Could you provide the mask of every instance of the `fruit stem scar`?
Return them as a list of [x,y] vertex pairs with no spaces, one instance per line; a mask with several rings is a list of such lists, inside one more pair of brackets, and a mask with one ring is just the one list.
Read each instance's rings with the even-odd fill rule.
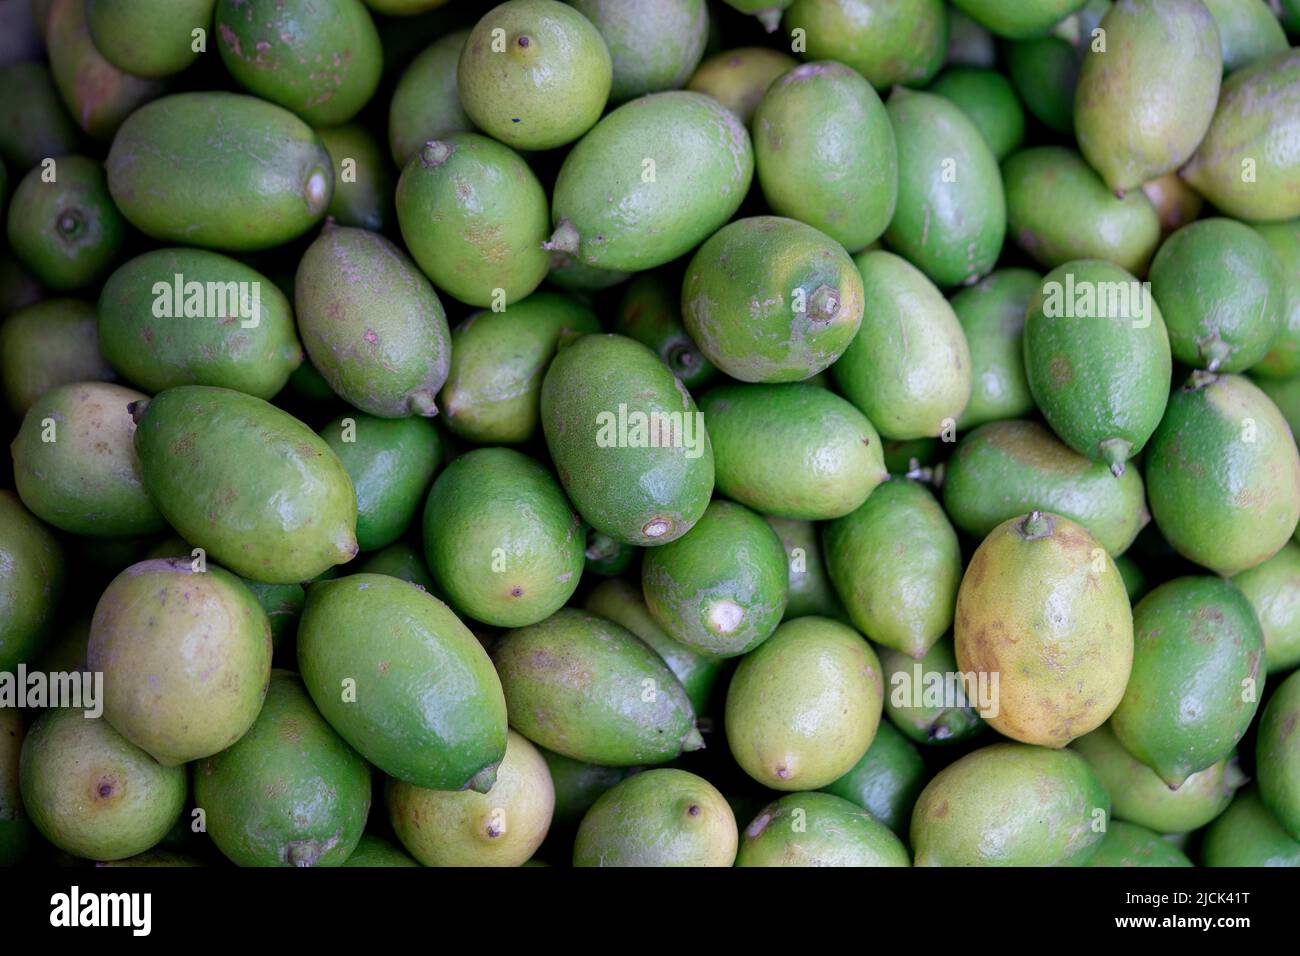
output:
[[1051,536],[1054,532],[1055,521],[1052,515],[1037,511],[1033,511],[1018,523],[1016,530],[1025,541],[1039,540]]

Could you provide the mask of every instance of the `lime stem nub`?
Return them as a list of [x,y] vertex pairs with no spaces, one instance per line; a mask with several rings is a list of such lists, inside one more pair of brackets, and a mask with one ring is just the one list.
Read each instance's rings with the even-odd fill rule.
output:
[[557,225],[550,239],[542,244],[544,250],[555,252],[562,252],[576,256],[580,248],[580,237],[577,231],[568,220],[561,219]]
[[1113,475],[1117,478],[1121,477],[1125,471],[1126,463],[1132,452],[1132,443],[1124,439],[1112,438],[1099,442],[1099,450],[1104,461],[1108,464]]

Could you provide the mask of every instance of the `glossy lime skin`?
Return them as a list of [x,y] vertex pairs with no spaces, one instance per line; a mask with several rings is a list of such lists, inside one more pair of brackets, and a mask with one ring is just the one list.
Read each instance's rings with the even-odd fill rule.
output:
[[659,654],[685,689],[696,713],[703,713],[720,669],[720,660],[670,637],[650,614],[640,589],[619,578],[611,578],[601,582],[589,593],[583,606],[587,611],[617,623],[637,636]]
[[767,516],[766,520],[777,533],[786,552],[788,575],[789,595],[783,621],[810,615],[835,618],[847,622],[848,617],[835,592],[824,564],[819,537],[819,527],[812,522]]
[[1153,770],[1172,787],[1180,786],[1190,775],[1215,764],[1231,752],[1255,715],[1266,671],[1262,631],[1249,601],[1232,584],[1209,576],[1179,578],[1153,589],[1134,609],[1134,657],[1131,678],[1110,725],[1123,747]]
[[634,766],[664,763],[703,745],[686,692],[663,660],[629,631],[605,619],[566,607],[539,624],[505,633],[494,645],[492,658],[500,677],[513,727],[539,745],[573,759],[608,766]]
[[600,117],[611,90],[612,68],[609,49],[595,25],[574,8],[552,0],[510,0],[494,7],[475,24],[466,41],[458,63],[459,96],[465,112],[479,128],[512,148],[534,150],[558,147],[581,137]]
[[899,182],[897,209],[884,235],[885,243],[914,263],[941,288],[970,283],[992,270],[1000,253],[1007,225],[1003,184],[997,161],[978,128],[954,103],[937,94],[914,92],[898,87],[885,104],[893,126],[898,154]]
[[[129,381],[151,393],[180,385],[206,385],[230,388],[268,400],[277,395],[303,360],[291,303],[269,278],[233,258],[206,250],[176,247],[145,252],[116,269],[102,288],[96,312],[99,346],[110,365]],[[178,297],[176,276],[180,276],[181,290]]]
[[368,834],[363,834],[353,850],[342,865],[348,867],[380,868],[385,867],[417,867],[421,865],[405,852],[384,840]]
[[286,110],[253,97],[221,92],[176,94],[146,105],[131,115],[115,137],[107,161],[109,189],[115,204],[130,223],[154,239],[231,251],[249,251],[279,245],[304,233],[325,214],[335,185],[329,153],[309,126]]
[[[405,581],[379,574],[357,574],[311,585],[298,633],[298,660],[302,677],[315,704],[332,727],[367,760],[388,775],[420,788],[489,791],[506,747],[506,710],[500,682],[482,645],[444,603]],[[351,701],[347,700],[347,680],[356,689]]]
[[572,336],[600,332],[600,325],[591,309],[568,296],[543,289],[501,311],[484,310],[472,314],[452,331],[451,368],[439,398],[444,423],[455,435],[479,444],[516,444],[531,438],[538,428],[540,395],[543,377],[561,342]]
[[165,767],[117,733],[106,720],[86,718],[80,709],[58,708],[44,711],[32,724],[23,743],[19,773],[23,806],[34,825],[47,840],[73,856],[102,861],[123,859],[148,850],[162,840],[177,821],[185,803],[188,785],[184,767]]
[[857,510],[824,526],[823,541],[828,572],[855,625],[875,642],[919,658],[952,624],[954,603],[962,571],[959,542],[941,507],[923,486],[905,479],[891,479],[877,487]]
[[1286,222],[1253,224],[1252,228],[1265,240],[1281,265],[1285,300],[1277,335],[1267,355],[1252,367],[1253,374],[1270,378],[1290,378],[1300,374],[1300,218]]
[[7,233],[12,252],[37,280],[54,291],[76,290],[100,281],[112,266],[125,239],[126,225],[109,196],[102,165],[84,156],[70,155],[55,159],[55,182],[45,182],[46,167],[34,166],[18,184],[8,206]]
[[971,357],[968,343],[952,307],[923,272],[899,256],[883,251],[867,251],[854,258],[862,278],[866,307],[859,331],[830,372],[841,393],[863,412],[885,439],[908,439],[937,436],[954,426],[971,396]]
[[1182,0],[1118,0],[1099,24],[1107,39],[1104,53],[1090,43],[1086,44],[1076,92],[1074,129],[1081,153],[1115,193],[1122,195],[1163,174],[1175,170],[1193,156],[1211,124],[1219,94],[1222,68],[1218,31],[1214,19],[1202,4]]
[[960,323],[970,351],[972,389],[970,399],[957,422],[957,428],[963,431],[994,420],[1018,418],[1033,411],[1035,407],[1024,369],[1022,338],[1025,315],[1029,301],[1037,290],[1041,277],[1028,269],[1009,268],[995,271],[952,297],[950,304]]
[[564,605],[577,587],[585,561],[585,528],[549,470],[527,455],[505,448],[479,448],[457,456],[433,484],[422,519],[426,559],[435,580],[457,610],[496,627],[521,627],[540,622]]
[[1260,721],[1256,749],[1256,770],[1261,798],[1290,836],[1300,841],[1300,752],[1297,748],[1297,733],[1300,729],[1300,679],[1294,673],[1276,688],[1265,707]]
[[884,824],[897,834],[906,835],[913,806],[926,781],[925,764],[919,752],[890,721],[881,721],[871,745],[858,763],[842,777],[821,789],[825,792],[845,799],[868,811],[872,817]]
[[741,47],[712,55],[703,61],[685,85],[687,90],[710,95],[736,114],[746,126],[750,126],[755,112],[770,85],[780,76],[797,66],[797,60],[785,53],[765,47]]
[[355,556],[356,496],[346,470],[329,446],[303,423],[261,399],[230,390],[199,386],[182,386],[164,391],[136,409],[135,448],[139,455],[144,486],[172,527],[188,541],[205,548],[209,557],[243,577],[263,583],[301,583]]
[[317,134],[331,156],[335,173],[335,191],[326,213],[340,225],[380,231],[392,220],[395,178],[390,166],[390,161],[377,140],[360,124],[350,123],[345,125],[317,128]]
[[433,287],[398,246],[376,233],[348,227],[327,227],[307,249],[299,263],[295,279],[295,300],[299,328],[308,356],[336,394],[360,410],[386,418],[436,414],[435,398],[447,377],[450,361],[450,334],[443,307]]
[[0,67],[0,155],[9,166],[13,177],[40,163],[42,159],[71,153],[76,149],[79,133],[61,100],[48,67],[40,62],[19,62]]
[[111,381],[116,375],[101,354],[97,333],[94,306],[79,299],[52,298],[15,309],[0,325],[0,378],[9,407],[16,416],[22,416],[38,398],[54,387],[77,382]]
[[731,754],[746,773],[771,790],[796,791],[819,788],[836,781],[857,764],[874,739],[882,708],[881,666],[873,649],[852,627],[826,618],[805,617],[784,623],[770,639],[740,661],[727,692],[724,725]]
[[569,828],[577,825],[582,818],[600,796],[628,775],[628,768],[608,767],[581,762],[545,749],[539,748],[549,770],[555,793],[555,800],[552,822],[555,828]]
[[221,59],[236,81],[254,94],[288,108],[314,126],[331,126],[347,122],[369,101],[378,85],[382,68],[380,37],[362,0],[216,0],[215,27]]
[[1286,543],[1300,518],[1300,459],[1284,418],[1272,401],[1247,379],[1235,375],[1209,376],[1199,373],[1169,398],[1169,407],[1148,448],[1144,464],[1150,508],[1161,533],[1180,554],[1220,574],[1229,576],[1263,563]]
[[1276,337],[1288,299],[1282,267],[1266,241],[1246,225],[1229,219],[1213,218],[1197,221],[1177,231],[1164,243],[1151,266],[1151,289],[1167,320],[1172,355],[1183,364],[1212,371],[1241,372],[1256,364],[1268,353]]
[[[771,83],[755,111],[752,127],[757,175],[769,207],[779,215],[791,217],[819,229],[853,253],[881,237],[895,212],[898,184],[897,152],[892,127],[880,97],[861,75],[840,63],[829,61],[799,65]],[[817,149],[802,148],[800,144],[817,143]]]
[[454,132],[473,130],[473,125],[462,108],[457,89],[457,70],[460,54],[469,35],[469,30],[460,30],[439,37],[412,60],[403,72],[393,91],[389,106],[388,127],[388,141],[392,158],[399,168],[404,168],[420,151],[427,142]]
[[1182,851],[1150,830],[1131,823],[1116,820],[1109,823],[1107,833],[1086,865],[1092,867],[1190,867],[1195,866]]
[[1131,755],[1116,738],[1108,723],[1073,742],[1070,746],[1084,757],[1111,797],[1113,816],[1160,833],[1184,833],[1196,830],[1218,817],[1232,801],[1234,794],[1246,779],[1238,767],[1236,752],[1192,775],[1176,790],[1172,790],[1153,770]]
[[1018,3],[1008,4],[999,0],[953,0],[953,5],[995,35],[1009,39],[1017,40],[1033,38],[1047,33],[1052,27],[1084,5],[1087,0],[1022,0]]
[[1128,272],[1102,260],[1081,260],[1061,266],[1049,273],[1029,305],[1024,330],[1025,367],[1030,389],[1040,410],[1058,436],[1075,451],[1095,461],[1108,462],[1117,473],[1127,459],[1142,449],[1163,418],[1173,369],[1168,338],[1160,308]]
[[702,245],[689,264],[682,288],[682,315],[687,330],[710,361],[732,377],[749,382],[798,382],[829,367],[843,352],[859,329],[863,309],[862,279],[841,244],[810,226],[784,217],[762,216],[737,220],[720,229]]
[[351,480],[357,496],[357,543],[360,551],[372,551],[394,543],[409,526],[443,458],[442,441],[432,422],[423,418],[385,419],[351,411],[336,418],[318,432],[343,464]]
[[1277,553],[1259,565],[1234,575],[1231,580],[1250,600],[1263,629],[1269,673],[1277,675],[1300,665],[1300,546],[1289,540]]
[[1007,204],[1008,229],[1013,241],[1049,270],[1078,259],[1104,259],[1136,275],[1144,275],[1161,239],[1159,215],[1145,194],[1137,189],[1118,199],[1076,151],[1060,146],[1039,146],[1010,155],[1003,167]]
[[1104,836],[1094,826],[1109,821],[1108,795],[1082,758],[1074,753],[1015,743],[998,743],[977,750],[945,768],[933,778],[919,797],[911,822],[911,842],[917,866],[1075,866],[1085,864]]
[[398,219],[406,245],[424,273],[441,289],[471,306],[498,308],[521,299],[533,291],[546,276],[551,259],[542,247],[548,233],[546,192],[526,162],[509,148],[476,133],[458,132],[429,143],[408,163],[399,180],[396,199]]
[[1025,132],[1025,120],[1024,111],[1010,82],[1006,77],[992,69],[966,68],[949,68],[930,85],[929,91],[948,98],[967,115],[980,131],[996,159],[1000,161],[1022,144]]
[[[540,413],[547,446],[564,489],[588,525],[623,543],[641,546],[663,545],[683,535],[699,520],[709,502],[714,484],[714,456],[701,415],[684,387],[650,349],[627,337],[612,335],[586,335],[561,349],[545,374],[540,399]],[[627,436],[616,434],[619,407],[647,416],[677,414],[682,427],[659,430],[660,447],[637,447],[639,441],[629,421]]]
[[643,557],[641,583],[650,614],[669,635],[699,652],[720,656],[734,656],[746,653],[770,637],[781,621],[787,600],[788,578],[784,550],[776,534],[761,516],[740,505],[722,500],[712,502],[698,522],[683,537],[649,552]]
[[0,495],[0,565],[8,570],[0,584],[0,671],[14,673],[19,663],[32,661],[48,636],[63,589],[65,577],[65,564],[63,548],[49,531],[27,511],[15,494],[4,490]]
[[572,0],[572,6],[592,22],[605,40],[611,58],[612,76],[609,99],[616,104],[639,96],[683,87],[702,57],[709,34],[709,18],[705,0]]
[[796,29],[805,30],[806,58],[812,60],[833,60],[846,64],[859,72],[878,89],[886,89],[897,84],[924,86],[937,73],[943,62],[947,41],[947,12],[941,0],[918,0],[903,4],[879,0],[794,0],[782,18],[782,28],[787,34]]
[[1037,510],[1063,515],[1085,527],[1113,557],[1123,553],[1150,519],[1146,509],[1143,480],[1137,468],[1129,468],[1117,479],[1105,464],[1089,460],[1062,443],[1049,430],[1035,421],[1009,420],[986,424],[962,438],[944,473],[943,498],[946,511],[957,527],[980,540],[1002,521]]
[[278,669],[272,673],[264,705],[253,726],[234,746],[196,763],[194,773],[195,804],[205,810],[208,833],[224,855],[238,866],[339,866],[349,859],[363,832],[371,803],[370,766],[334,731],[317,710],[297,673]]
[[147,397],[135,390],[107,382],[87,382],[61,386],[47,392],[30,407],[12,445],[15,487],[26,506],[43,521],[74,534],[108,537],[132,537],[160,531],[166,526],[161,513],[150,498],[142,478],[144,470],[132,444],[135,427],[126,406]]
[[1287,833],[1261,800],[1256,787],[1252,786],[1241,791],[1229,807],[1207,830],[1201,848],[1201,863],[1208,867],[1300,867],[1300,842]]
[[1217,22],[1219,32],[1224,73],[1229,74],[1258,60],[1288,50],[1289,44],[1281,24],[1266,2],[1234,2],[1230,0],[1201,0]]
[[[1225,79],[1214,117],[1196,153],[1181,172],[1183,178],[1226,216],[1254,222],[1280,222],[1300,216],[1300,165],[1273,153],[1270,144],[1293,143],[1300,132],[1300,51],[1293,49],[1255,62]],[[1254,159],[1253,180],[1243,183],[1243,163]]]
[[84,131],[96,140],[109,140],[129,115],[143,104],[160,95],[165,90],[161,82],[133,75],[120,69],[104,58],[95,45],[87,23],[85,0],[51,0],[46,27],[46,46],[52,74],[61,97],[73,118]]
[[553,226],[566,223],[573,235],[555,235],[551,241],[557,248],[575,255],[586,265],[608,270],[639,271],[657,267],[687,253],[732,218],[748,191],[755,166],[749,133],[736,115],[710,97],[700,93],[674,91],[638,98],[609,113],[568,153],[558,175],[552,196],[551,213]]
[[845,867],[906,867],[911,865],[910,857],[903,843],[884,823],[865,810],[846,799],[829,793],[804,792],[786,795],[763,809],[744,831],[736,861],[738,867],[840,866]]
[[[714,449],[717,488],[728,497],[765,515],[810,520],[837,519],[857,509],[887,476],[882,457],[882,444],[873,426],[853,405],[826,389],[802,382],[777,385],[739,384],[719,386],[701,397],[700,404]],[[761,449],[779,449],[779,457],[764,453]]]
[[658,769],[636,774],[606,791],[584,816],[575,839],[573,862],[574,867],[609,866],[731,866],[737,854],[737,825],[731,809],[721,793],[703,778],[678,769]]
[[988,723],[1005,736],[1031,744],[1059,748],[1104,723],[1124,696],[1134,655],[1134,626],[1125,584],[1112,560],[1092,535],[1071,520],[1044,511],[1000,523],[981,543],[966,568],[957,598],[954,637],[957,661],[963,673],[999,675],[995,699],[996,713],[982,712]]
[[654,350],[688,389],[697,389],[713,380],[718,370],[703,354],[687,332],[682,320],[680,291],[673,272],[648,272],[636,276],[628,285],[613,322],[612,331],[636,339]]
[[194,41],[192,30],[210,28],[215,0],[88,0],[86,7],[87,24],[96,49],[111,63],[125,72],[142,77],[164,77],[180,72],[197,60],[201,54],[193,49]]
[[986,727],[975,707],[981,702],[966,696],[964,691],[957,697],[926,700],[927,686],[938,689],[937,681],[958,672],[952,639],[944,637],[937,641],[918,659],[898,651],[882,647],[880,658],[885,685],[884,712],[890,726],[915,743],[936,746],[960,743],[979,735]]

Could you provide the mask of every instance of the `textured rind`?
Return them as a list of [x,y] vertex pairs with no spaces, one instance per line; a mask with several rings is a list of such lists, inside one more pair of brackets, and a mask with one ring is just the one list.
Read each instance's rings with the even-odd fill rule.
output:
[[450,333],[442,304],[432,286],[398,246],[379,235],[362,229],[334,227],[326,229],[304,253],[295,277],[295,299],[300,333],[310,359],[334,392],[360,410],[386,418],[433,414],[434,398],[446,379],[450,364]]
[[1086,863],[1102,839],[1110,808],[1107,794],[1082,757],[1070,751],[1057,751],[1016,743],[999,743],[974,751],[938,773],[920,795],[913,814],[910,831],[916,866],[1074,866]]
[[1222,70],[1219,35],[1216,23],[1204,5],[1194,0],[1117,0],[1099,25],[1107,39],[1104,51],[1087,44],[1076,90],[1074,128],[1081,153],[1116,193],[1121,195],[1184,164],[1193,155],[1211,125],[1219,95]]
[[104,674],[104,715],[117,731],[166,766],[173,766],[214,754],[239,740],[255,720],[263,702],[271,666],[272,642],[268,616],[243,582],[222,568],[206,564],[198,571],[189,556],[148,560],[133,564],[114,578],[98,601],[91,624],[86,656],[88,668]]
[[505,633],[493,647],[493,660],[500,676],[513,727],[539,745],[576,760],[610,766],[632,766],[665,763],[701,745],[687,693],[660,657],[630,632],[610,621],[567,607],[541,623]]
[[1262,632],[1249,601],[1230,583],[1208,575],[1174,579],[1151,591],[1134,609],[1135,648],[1131,678],[1110,724],[1115,736],[1127,751],[1158,773],[1171,786],[1179,786],[1188,776],[1210,767],[1230,754],[1251,723],[1259,705],[1259,692],[1249,693],[1250,687],[1262,687],[1267,672]]
[[[298,633],[298,664],[309,693],[328,723],[366,759],[388,775],[421,788],[455,790],[483,784],[503,759],[506,746],[506,706],[498,677],[480,643],[446,605],[414,585],[385,575],[361,573],[311,585]],[[356,691],[351,701],[344,699],[350,685]]]
[[323,720],[297,674],[279,669],[272,673],[264,705],[255,723],[241,739],[227,750],[198,762],[194,770],[195,804],[205,810],[207,831],[221,852],[238,866],[339,866],[349,859],[364,830],[371,802],[370,766]]
[[[1023,336],[1026,374],[1036,403],[1058,437],[1077,452],[1095,461],[1108,461],[1104,440],[1127,441],[1131,446],[1121,460],[1140,452],[1164,417],[1172,371],[1172,359],[1163,317],[1155,300],[1145,296],[1135,277],[1117,266],[1101,260],[1080,260],[1062,265],[1048,274],[1029,305]],[[1127,315],[1121,297],[1111,301],[1107,289],[1129,290]],[[1077,302],[1068,297],[1072,274]],[[1093,293],[1091,309],[1082,297],[1087,290]]]
[[905,867],[911,865],[910,856],[900,839],[870,813],[847,800],[827,793],[803,792],[786,795],[765,807],[744,831],[736,861],[738,867],[798,867],[821,866],[866,867]]
[[[206,385],[230,388],[268,400],[277,395],[304,358],[290,302],[269,278],[236,260],[212,251],[176,247],[149,251],[120,266],[108,279],[101,291],[96,313],[99,345],[106,359],[123,377],[151,393],[180,385]],[[175,297],[175,276],[180,275],[183,283],[203,283],[205,292],[201,315],[185,315],[188,293]],[[248,290],[248,305],[255,287],[260,308],[256,316],[243,313],[239,291],[233,296],[224,295],[232,282]],[[208,314],[208,290],[219,285],[226,302],[226,315]],[[160,296],[154,286],[160,282],[168,288],[163,304],[170,304],[169,314],[155,315]]]
[[134,433],[144,486],[172,527],[186,540],[206,549],[209,557],[241,576],[264,583],[295,583],[309,580],[356,555],[356,495],[345,468],[326,444],[303,423],[265,401],[231,390],[198,386],[184,386],[167,390],[135,409],[142,415]]
[[[591,526],[621,542],[641,546],[662,545],[685,534],[703,514],[714,488],[714,460],[712,447],[692,397],[650,349],[629,338],[613,335],[585,335],[560,350],[541,384],[540,412],[547,445],[561,482],[580,514]],[[628,445],[601,446],[601,414],[618,417],[621,404],[631,413],[678,415],[684,425],[680,444],[657,447],[630,447],[632,435],[629,429]],[[700,454],[693,458],[685,440],[686,415],[690,416]]]
[[[712,98],[700,93],[674,91],[641,97],[607,114],[567,155],[558,175],[552,198],[552,223],[567,222],[579,235],[578,256],[587,265],[609,270],[644,270],[667,263],[692,249],[730,219],[746,196],[753,175],[754,159],[750,136],[738,117]],[[654,181],[645,180],[653,162]]]
[[851,769],[871,745],[882,714],[883,685],[880,664],[874,649],[850,626],[826,618],[804,617],[782,624],[775,634],[739,663],[727,692],[724,723],[728,744],[737,763],[753,778],[768,788],[784,791],[810,790],[829,785]]
[[255,95],[287,107],[312,125],[329,126],[347,122],[370,100],[379,83],[383,57],[378,32],[362,0],[216,0],[215,33],[221,59],[235,80]]
[[1005,520],[1037,510],[1058,513],[1085,527],[1113,557],[1124,553],[1150,518],[1146,510],[1143,481],[1139,469],[1130,467],[1117,479],[1105,464],[1092,461],[1070,449],[1037,421],[1008,420],[988,423],[963,437],[946,468],[943,487],[943,503],[953,523],[980,540]]
[[788,581],[784,550],[774,530],[758,515],[739,504],[720,499],[711,503],[697,524],[682,538],[649,552],[643,557],[641,583],[649,612],[669,635],[701,653],[722,656],[735,656],[752,650],[771,636],[781,621],[786,606]]
[[952,626],[954,605],[961,576],[961,553],[957,536],[937,500],[921,485],[900,477],[890,479],[873,490],[861,506],[848,515],[823,525],[822,537],[827,568],[839,596],[858,629],[875,642],[919,658]]
[[1265,562],[1287,542],[1300,519],[1300,460],[1288,424],[1272,401],[1247,379],[1234,375],[1221,375],[1199,388],[1190,382],[1170,395],[1168,408],[1146,451],[1144,466],[1148,500],[1156,525],[1172,546],[1184,557],[1227,577]]
[[1117,708],[1125,694],[1134,657],[1134,623],[1124,583],[1110,556],[1084,528],[1059,515],[1035,513],[1003,522],[984,539],[965,570],[957,598],[954,634],[956,657],[960,672],[997,676],[996,713],[985,713],[987,722],[1005,736],[1030,744],[1059,748],[1101,725]]
[[[1225,79],[1215,116],[1197,151],[1180,174],[1225,215],[1254,222],[1282,221],[1300,216],[1300,84],[1300,50],[1293,49],[1253,63]],[[1253,160],[1251,180],[1242,181],[1247,162]]]
[[106,162],[110,194],[125,218],[154,239],[231,251],[250,251],[279,245],[303,234],[324,215],[333,193],[334,175],[329,154],[309,126],[285,109],[250,96],[221,92],[172,94],[136,110],[119,128]]
[[707,780],[680,769],[646,770],[619,783],[599,797],[583,819],[575,839],[573,862],[575,867],[604,866],[731,866],[736,856],[738,838],[736,820],[725,798]]
[[1083,756],[1110,795],[1114,817],[1134,823],[1159,833],[1184,833],[1197,830],[1214,819],[1228,807],[1246,777],[1237,769],[1235,751],[1220,761],[1189,776],[1177,790],[1173,790],[1150,768],[1127,752],[1107,724],[1071,743],[1071,748]]

